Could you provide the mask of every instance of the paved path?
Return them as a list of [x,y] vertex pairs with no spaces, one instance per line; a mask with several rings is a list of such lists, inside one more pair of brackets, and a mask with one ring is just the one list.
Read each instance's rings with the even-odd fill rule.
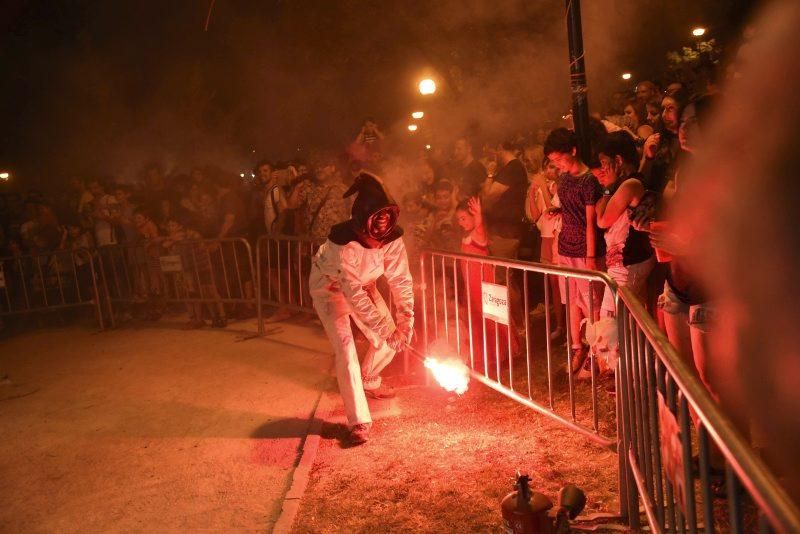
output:
[[0,532],[45,531],[74,532],[144,531],[269,531],[278,516],[300,446],[322,389],[330,382],[331,351],[320,330],[288,324],[268,338],[238,342],[235,332],[212,330],[183,332],[175,325],[161,324],[140,329],[125,329],[101,333],[76,327],[27,333],[0,342],[0,374],[9,376],[0,386]]

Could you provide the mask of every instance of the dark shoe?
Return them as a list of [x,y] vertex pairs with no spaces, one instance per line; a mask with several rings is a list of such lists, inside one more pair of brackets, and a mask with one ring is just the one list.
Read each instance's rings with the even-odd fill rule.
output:
[[353,426],[350,430],[348,438],[348,444],[352,446],[359,445],[365,443],[369,440],[370,426],[372,426],[368,423],[361,423]]
[[394,388],[384,385],[382,385],[377,388],[373,389],[365,389],[366,396],[375,399],[385,399],[394,398],[396,395]]
[[589,353],[588,348],[584,346],[579,347],[574,347],[571,349],[570,364],[570,373],[574,375],[579,372],[583,368],[584,364],[587,360]]
[[214,328],[225,328],[227,325],[227,319],[224,317],[216,317],[212,319],[211,323],[211,327]]

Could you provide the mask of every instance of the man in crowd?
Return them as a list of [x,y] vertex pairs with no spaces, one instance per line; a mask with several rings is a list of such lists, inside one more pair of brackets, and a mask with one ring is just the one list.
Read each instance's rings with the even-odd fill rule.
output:
[[334,158],[326,155],[317,164],[315,177],[301,182],[296,186],[289,199],[288,204],[289,209],[303,208],[303,214],[305,225],[308,231],[308,236],[315,240],[324,240],[328,235],[332,226],[349,218],[350,202],[342,196],[347,189],[339,179]]
[[658,95],[659,91],[655,84],[653,82],[645,80],[638,83],[636,87],[636,98],[639,103],[643,105],[650,101]]
[[102,246],[116,244],[120,242],[116,233],[116,222],[112,216],[112,209],[117,215],[119,211],[119,206],[115,197],[106,193],[106,186],[102,180],[98,179],[94,179],[89,182],[89,189],[93,197],[93,207],[94,231],[95,242],[97,246]]
[[492,256],[516,260],[519,247],[522,229],[522,223],[524,216],[524,201],[528,183],[527,174],[523,164],[515,155],[516,144],[506,141],[497,146],[497,160],[499,169],[494,178],[487,178],[483,187],[483,199],[484,211],[490,235]]
[[351,157],[356,160],[363,162],[369,162],[374,161],[375,157],[380,154],[382,142],[384,138],[384,134],[380,131],[375,120],[371,118],[366,118],[355,140],[350,146]]
[[487,177],[486,170],[480,162],[475,159],[472,145],[467,138],[461,137],[456,140],[454,147],[454,159],[459,168],[458,172],[460,191],[461,196],[469,198],[479,195],[482,186]]
[[257,179],[260,185],[260,190],[256,197],[256,202],[261,202],[261,210],[263,213],[263,219],[264,229],[267,234],[278,234],[283,226],[285,218],[286,202],[283,190],[278,183],[274,170],[270,162],[263,160],[257,164],[256,169]]

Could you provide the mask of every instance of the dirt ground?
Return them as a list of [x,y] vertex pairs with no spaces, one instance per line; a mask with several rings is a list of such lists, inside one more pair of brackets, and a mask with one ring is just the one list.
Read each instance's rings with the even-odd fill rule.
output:
[[339,409],[323,430],[323,439],[294,530],[299,533],[342,532],[496,532],[501,529],[500,501],[512,488],[516,470],[530,473],[531,487],[555,500],[559,489],[567,483],[575,483],[586,492],[588,499],[585,515],[613,513],[617,511],[616,455],[473,381],[468,392],[459,398],[438,388],[413,386],[400,389],[398,397],[390,401],[371,401],[375,421],[370,442],[358,448],[343,448],[341,443],[343,415]]
[[72,326],[20,333],[0,341],[0,445],[0,532],[66,532],[269,531],[276,518],[310,420],[325,384],[330,384],[330,347],[315,328],[286,324],[268,338],[237,341],[237,331],[206,330],[185,332],[175,322],[164,321],[99,333],[91,327]]

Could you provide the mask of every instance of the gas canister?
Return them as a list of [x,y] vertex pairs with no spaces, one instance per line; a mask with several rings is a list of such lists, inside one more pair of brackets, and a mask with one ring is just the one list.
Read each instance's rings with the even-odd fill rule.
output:
[[530,480],[529,475],[517,473],[517,478],[514,486],[515,490],[507,495],[501,502],[504,532],[508,534],[549,534],[553,532],[553,520],[548,516],[548,512],[553,506],[552,500],[540,493],[531,492],[529,484]]

